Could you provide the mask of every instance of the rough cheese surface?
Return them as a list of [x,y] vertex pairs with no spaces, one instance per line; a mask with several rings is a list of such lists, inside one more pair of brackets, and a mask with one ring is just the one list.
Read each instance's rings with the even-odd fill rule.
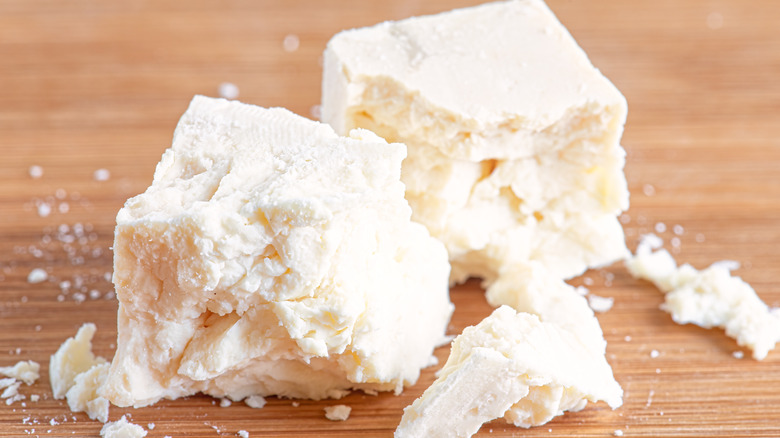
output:
[[591,63],[575,41],[541,0],[513,0],[341,32],[330,40],[324,55],[322,119],[343,134],[356,127],[368,128],[389,140],[405,142],[410,149],[401,174],[416,219],[446,244],[452,264],[452,280],[458,282],[477,275],[491,282],[500,275],[501,269],[538,261],[559,278],[573,277],[586,269],[619,260],[628,255],[617,215],[628,207],[628,192],[622,170],[626,154],[619,144],[627,109],[624,97]]
[[401,422],[395,432],[395,437],[468,437],[477,432],[483,423],[502,417],[508,422],[523,427],[540,425],[567,410],[580,410],[590,401],[605,401],[614,409],[622,404],[622,390],[615,381],[602,353],[593,351],[570,331],[556,324],[541,322],[537,316],[516,311],[507,306],[502,306],[477,325],[467,328],[453,341],[450,355],[435,382],[411,405],[405,409]]
[[20,361],[12,366],[0,367],[0,374],[23,382],[27,385],[32,385],[40,376],[39,374],[40,366],[37,362],[29,360],[27,361]]
[[164,398],[176,398],[200,392],[237,401],[251,395],[322,399],[343,396],[348,389],[397,390],[417,380],[435,345],[442,340],[452,310],[447,287],[449,272],[446,250],[423,226],[412,222],[399,172],[406,150],[403,144],[389,144],[366,130],[356,130],[340,138],[329,126],[302,118],[282,109],[266,109],[235,102],[196,96],[180,120],[170,149],[164,153],[148,191],[127,201],[118,214],[114,248],[114,280],[119,302],[117,350],[102,394],[118,406],[143,406]]
[[68,391],[74,386],[77,376],[89,370],[95,366],[107,363],[104,358],[93,355],[91,341],[96,331],[96,326],[91,323],[85,323],[79,329],[75,336],[67,339],[50,359],[49,373],[53,394],[55,399],[65,398]]
[[124,415],[119,419],[121,420],[104,424],[100,432],[100,436],[104,438],[144,438],[148,433],[140,426],[129,422]]
[[89,417],[104,423],[108,421],[109,409],[109,401],[98,394],[104,383],[108,374],[109,364],[103,357],[93,355],[91,341],[96,331],[96,326],[91,323],[85,323],[80,328],[75,336],[66,340],[51,358],[49,372],[52,389],[55,399],[66,398],[68,405],[72,412],[86,412]]
[[687,264],[678,267],[676,262],[668,251],[661,249],[653,252],[649,246],[640,244],[636,255],[627,260],[626,264],[630,272],[634,277],[651,281],[665,294],[665,301],[662,308],[671,314],[673,320],[679,324],[691,323],[706,328],[718,327],[724,329],[729,337],[736,339],[739,345],[750,348],[753,352],[753,359],[763,360],[780,339],[780,309],[768,307],[758,296],[753,288],[739,277],[732,276],[730,272],[730,263],[715,263],[708,268],[700,271]]

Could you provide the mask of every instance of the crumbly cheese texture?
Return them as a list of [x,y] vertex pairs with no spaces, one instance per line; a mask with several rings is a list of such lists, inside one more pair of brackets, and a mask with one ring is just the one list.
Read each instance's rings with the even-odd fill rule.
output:
[[328,406],[324,408],[326,418],[331,421],[346,421],[349,417],[352,408],[350,406],[339,404],[340,405]]
[[93,355],[91,341],[96,331],[96,326],[91,323],[85,323],[80,328],[75,336],[66,340],[51,358],[49,367],[50,381],[55,399],[66,398],[68,405],[72,412],[86,412],[89,417],[105,423],[108,419],[109,411],[109,401],[98,394],[106,379],[109,367],[109,363],[102,357]]
[[366,130],[356,130],[341,138],[327,125],[305,119],[283,109],[266,109],[237,102],[196,96],[176,127],[172,147],[164,153],[148,191],[129,200],[117,215],[114,249],[114,281],[119,302],[117,350],[102,394],[118,406],[140,406],[201,392],[238,401],[252,395],[318,399],[343,396],[348,389],[397,390],[416,381],[437,343],[442,340],[452,309],[447,290],[449,271],[446,249],[420,225],[413,222],[399,174],[406,146],[388,143]]
[[661,249],[653,252],[649,246],[640,245],[636,255],[627,260],[626,266],[634,277],[651,281],[665,294],[665,301],[662,308],[671,314],[673,320],[679,324],[691,323],[706,328],[718,327],[724,329],[727,335],[737,340],[738,345],[751,348],[755,360],[763,360],[780,339],[780,309],[768,307],[758,296],[753,288],[740,278],[730,275],[730,263],[715,263],[708,268],[700,271],[687,264],[678,267],[676,262],[668,251]]
[[85,323],[79,329],[74,337],[67,339],[50,359],[49,373],[54,399],[64,399],[69,389],[73,387],[77,376],[89,370],[94,366],[107,363],[105,359],[95,355],[92,351],[92,339],[96,331],[96,326],[91,323]]
[[0,374],[1,374],[7,377],[22,381],[27,385],[33,384],[40,376],[39,374],[40,366],[37,362],[29,360],[27,361],[20,361],[12,366],[0,367]]
[[619,143],[627,111],[625,98],[590,62],[576,42],[541,0],[513,0],[341,32],[331,39],[324,54],[322,119],[343,134],[356,127],[368,128],[389,140],[407,143],[409,151],[401,172],[415,220],[422,223],[447,246],[452,265],[452,280],[458,282],[477,275],[491,283],[504,267],[538,261],[559,278],[572,277],[591,267],[608,264],[628,255],[617,215],[628,207],[628,193],[623,171],[625,153]]
[[529,266],[519,266],[514,269],[503,271],[497,280],[487,288],[486,297],[489,304],[495,307],[506,305],[517,311],[536,315],[544,322],[556,325],[568,331],[594,354],[604,356],[606,351],[606,343],[599,323],[586,298],[577,292],[575,288],[550,274],[545,267],[533,263]]
[[542,322],[537,316],[516,311],[507,306],[501,306],[476,326],[468,327],[453,341],[450,355],[436,380],[414,403],[405,409],[401,422],[395,432],[395,438],[414,437],[469,437],[478,431],[483,423],[502,417],[508,422],[521,427],[529,427],[543,424],[564,411],[575,411],[584,408],[588,401],[605,401],[614,409],[622,404],[622,392],[602,354],[594,352],[569,330],[553,323]]
[[124,415],[119,419],[121,420],[104,424],[100,432],[100,436],[104,438],[144,438],[148,433],[140,426],[129,422]]

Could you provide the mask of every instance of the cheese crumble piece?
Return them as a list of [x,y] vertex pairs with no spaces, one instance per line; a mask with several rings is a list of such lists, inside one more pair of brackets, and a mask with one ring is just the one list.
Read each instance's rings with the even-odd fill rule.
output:
[[18,361],[15,365],[6,367],[0,367],[0,374],[1,374],[7,377],[22,381],[27,385],[32,385],[40,376],[39,374],[40,366],[37,362],[29,360],[27,361]]
[[109,403],[107,399],[98,394],[105,382],[109,368],[109,364],[103,357],[93,355],[91,341],[96,331],[96,326],[91,323],[85,323],[78,331],[75,337],[67,339],[50,359],[49,375],[53,393],[55,399],[66,398],[69,408],[74,412],[86,412],[89,418],[105,423],[108,419],[109,411]]
[[104,438],[142,438],[148,434],[141,426],[128,422],[125,415],[123,415],[120,420],[104,424],[100,432],[100,436]]
[[442,339],[453,308],[448,297],[449,267],[445,248],[421,225],[413,222],[399,174],[406,149],[403,144],[390,144],[366,130],[353,130],[348,137],[339,137],[330,126],[299,117],[284,109],[266,109],[235,102],[196,96],[176,127],[172,147],[165,152],[147,191],[129,200],[118,214],[114,245],[114,283],[119,304],[117,350],[102,394],[117,406],[142,406],[199,392],[239,401],[251,395],[317,399],[342,397],[350,389],[397,391],[416,381],[436,345]]
[[67,392],[75,383],[76,377],[80,374],[87,371],[94,366],[107,363],[105,359],[93,354],[91,341],[96,331],[96,326],[91,323],[85,323],[80,328],[75,336],[67,339],[50,359],[49,373],[54,399],[61,399],[65,397]]
[[346,405],[341,404],[339,405],[329,406],[324,408],[326,418],[331,421],[345,421],[348,419],[351,412],[351,407]]
[[753,352],[753,359],[763,360],[780,339],[780,309],[768,307],[757,295],[753,288],[740,278],[731,275],[730,268],[735,267],[733,262],[716,262],[707,269],[700,271],[687,264],[678,267],[673,257],[664,249],[652,252],[649,246],[639,245],[636,255],[627,260],[626,264],[629,271],[634,277],[651,281],[665,294],[665,301],[661,308],[670,313],[674,321],[679,324],[692,323],[704,328],[718,327],[724,329],[727,335],[737,340],[738,345],[750,348]]
[[410,148],[401,173],[414,218],[446,244],[452,265],[452,282],[462,282],[472,275],[484,278],[489,285],[504,267],[538,261],[560,279],[582,274],[587,268],[608,264],[628,256],[618,215],[628,207],[628,192],[623,172],[625,153],[619,143],[627,113],[626,99],[589,61],[585,53],[541,0],[517,0],[496,3],[341,32],[331,39],[324,54],[322,119],[343,134],[356,127],[368,128],[390,141],[404,142]]
[[248,406],[252,408],[259,409],[263,408],[266,404],[266,401],[264,397],[257,395],[252,395],[244,399],[244,403]]
[[515,311],[507,306],[502,306],[477,325],[467,328],[453,342],[450,355],[436,380],[413,404],[406,408],[400,424],[395,432],[395,437],[469,437],[478,431],[483,423],[502,417],[508,422],[521,427],[538,426],[567,410],[575,411],[583,409],[588,401],[605,401],[614,409],[622,404],[622,392],[602,354],[594,351],[571,332],[556,324],[541,322],[537,316]]

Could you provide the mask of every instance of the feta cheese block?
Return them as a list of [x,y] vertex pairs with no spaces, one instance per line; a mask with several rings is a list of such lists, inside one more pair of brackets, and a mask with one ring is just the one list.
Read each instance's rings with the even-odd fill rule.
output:
[[538,261],[559,278],[569,278],[597,266],[609,264],[628,255],[617,215],[628,207],[628,193],[623,170],[626,155],[619,143],[627,113],[626,101],[619,91],[592,65],[581,48],[541,0],[518,0],[494,3],[341,32],[332,38],[325,51],[321,118],[343,134],[356,127],[368,128],[390,141],[404,142],[410,148],[401,173],[414,219],[424,225],[448,247],[454,283],[475,275],[493,282],[503,267]]
[[507,306],[501,306],[476,326],[468,327],[453,341],[450,355],[436,380],[414,403],[405,409],[401,422],[395,432],[395,438],[414,437],[468,437],[477,432],[483,423],[502,417],[508,422],[521,427],[529,427],[543,424],[564,411],[574,411],[583,409],[588,401],[605,401],[614,409],[622,404],[622,392],[602,354],[594,351],[571,332],[556,324],[543,322],[537,316],[526,313],[519,313]]
[[731,275],[732,262],[716,262],[708,268],[700,271],[688,264],[679,266],[669,252],[664,249],[653,251],[651,246],[640,244],[636,255],[626,261],[627,268],[634,277],[651,281],[665,294],[665,301],[661,308],[671,314],[673,320],[679,324],[692,323],[704,328],[718,327],[724,329],[727,335],[737,340],[738,345],[751,348],[755,360],[763,360],[780,339],[780,308],[771,308],[762,301],[751,286],[740,278]]
[[237,102],[196,96],[176,127],[172,146],[165,152],[147,191],[129,200],[117,215],[114,246],[114,282],[119,302],[117,351],[101,394],[117,405],[136,407],[200,392],[237,401],[253,395],[319,399],[344,396],[349,389],[402,391],[403,386],[415,382],[437,344],[442,341],[453,308],[448,297],[449,266],[445,247],[422,226],[413,222],[399,174],[406,146],[390,144],[368,131],[356,130],[341,138],[327,125],[305,119],[283,109],[266,109]]

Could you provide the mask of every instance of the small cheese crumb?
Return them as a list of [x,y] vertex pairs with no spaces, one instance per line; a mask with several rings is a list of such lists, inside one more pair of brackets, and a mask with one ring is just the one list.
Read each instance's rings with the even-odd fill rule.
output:
[[625,342],[630,342],[632,339],[633,338],[629,335],[626,335],[624,338]]
[[711,267],[716,267],[719,269],[724,269],[730,271],[736,270],[740,268],[741,264],[737,261],[731,260],[720,260],[722,261],[717,261],[712,264]]
[[93,176],[94,180],[97,181],[101,182],[106,181],[110,179],[110,171],[104,168],[102,168],[94,171]]
[[263,408],[266,404],[265,398],[259,395],[253,395],[244,399],[244,403],[248,406],[252,408],[257,408],[255,409]]
[[1,393],[0,398],[6,399],[9,398],[16,396],[18,394],[18,390],[21,385],[21,382],[17,381],[12,384],[6,387],[2,394]]
[[43,202],[37,205],[37,212],[40,218],[41,217],[47,217],[50,215],[51,211],[51,206],[47,203],[43,203]]
[[618,429],[613,432],[613,436],[620,437],[621,437],[625,434],[624,433],[622,430]]
[[224,398],[222,398],[219,403],[220,407],[225,408],[231,406],[232,403],[230,399]]
[[224,82],[219,85],[218,89],[218,93],[220,97],[227,99],[236,99],[239,95],[239,90],[238,86],[230,82]]
[[652,358],[656,358],[660,356],[660,352],[657,350],[653,349],[650,353],[650,357]]
[[300,403],[296,401],[294,401],[291,403],[292,407],[299,407],[300,405]]
[[298,49],[300,45],[300,41],[298,36],[294,34],[289,34],[284,37],[283,43],[283,49],[287,52],[294,52]]
[[38,402],[40,400],[40,396],[37,394],[34,394],[30,395],[30,401],[34,402]]
[[313,105],[310,109],[310,114],[313,119],[318,121],[321,119],[322,113],[322,109],[321,105]]
[[149,423],[148,422],[147,427],[149,430],[152,430],[156,427],[155,423]]
[[325,412],[325,416],[328,420],[335,421],[345,421],[348,419],[351,412],[351,407],[341,404],[339,405],[329,406],[324,408]]
[[35,284],[40,283],[48,279],[48,273],[44,270],[40,268],[35,268],[28,274],[27,281],[31,284]]
[[41,166],[37,165],[33,165],[29,167],[28,172],[30,177],[34,179],[38,179],[42,177],[43,175],[43,169]]
[[126,416],[123,415],[120,420],[114,422],[106,423],[102,428],[100,432],[101,437],[106,438],[143,438],[148,434],[141,426],[128,422]]
[[245,430],[239,430],[236,435],[242,438],[249,438],[249,433]]
[[40,377],[39,372],[40,366],[37,362],[31,361],[21,361],[10,367],[0,367],[0,374],[23,382],[28,385],[32,384]]
[[665,232],[667,228],[665,224],[662,222],[657,222],[654,227],[655,231],[659,233],[663,233]]
[[737,359],[742,359],[744,356],[744,352],[740,351],[734,351],[732,354],[733,357]]
[[612,307],[614,303],[614,299],[610,297],[602,297],[590,294],[592,295],[588,295],[588,303],[590,307],[594,312],[603,313],[609,311]]

